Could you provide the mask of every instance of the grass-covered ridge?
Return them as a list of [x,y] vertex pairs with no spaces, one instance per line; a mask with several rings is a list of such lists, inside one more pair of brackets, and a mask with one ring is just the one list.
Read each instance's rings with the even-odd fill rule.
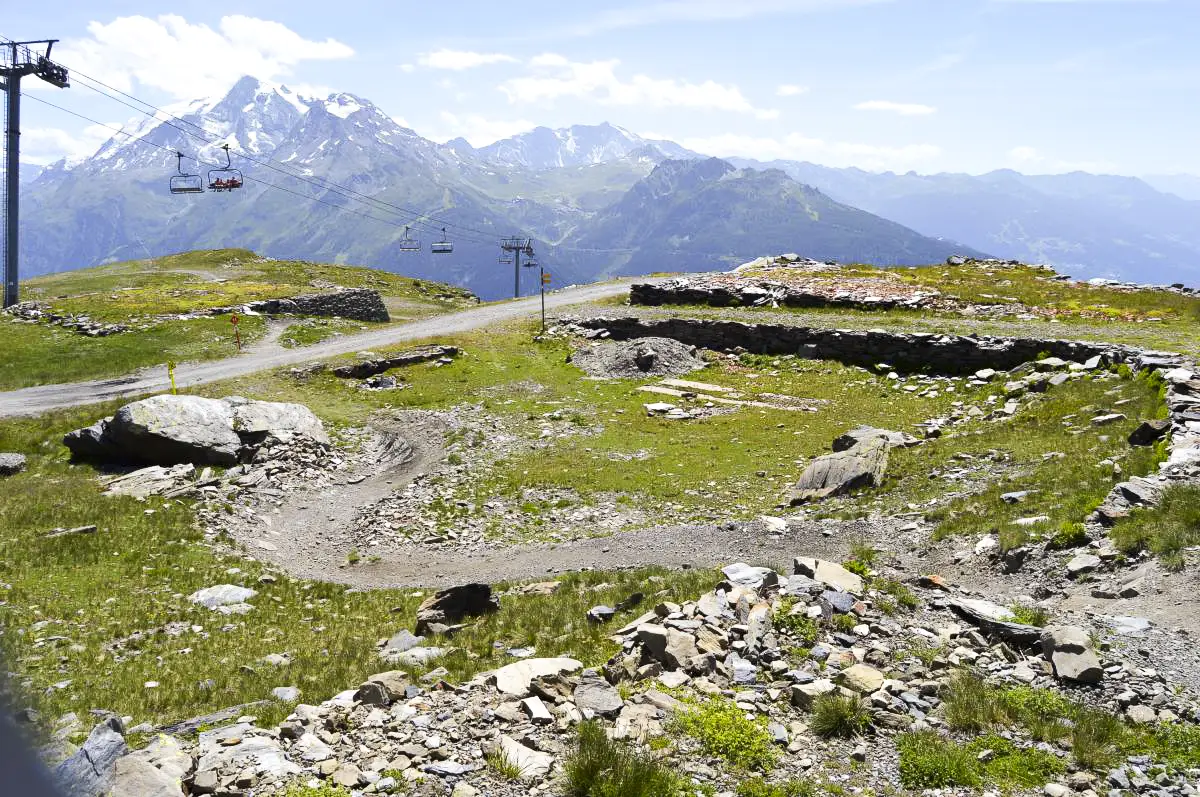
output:
[[[381,293],[394,323],[408,321],[475,304],[469,293],[455,287],[360,267],[265,259],[243,248],[182,253],[36,277],[22,284],[22,300],[39,302],[58,314],[84,315],[96,321],[130,325],[130,331],[94,339],[46,323],[28,324],[0,314],[0,332],[5,338],[5,357],[0,360],[0,390],[124,375],[140,368],[178,362],[218,359],[238,354],[229,317],[204,317],[182,320],[169,316],[255,301],[330,290],[332,286],[373,288]],[[337,332],[352,332],[369,325],[332,320],[329,326],[298,327],[285,333],[282,345],[309,345]],[[253,345],[268,329],[262,317],[244,316],[239,326],[243,345]]]

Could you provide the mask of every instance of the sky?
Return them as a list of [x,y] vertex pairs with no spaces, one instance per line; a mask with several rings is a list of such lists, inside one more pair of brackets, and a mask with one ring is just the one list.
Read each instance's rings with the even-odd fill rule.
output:
[[[412,3],[408,0],[323,2],[91,0],[64,4],[12,3],[0,19],[0,35],[13,39],[60,38],[51,56],[66,67],[157,105],[223,94],[242,75],[249,74],[319,96],[341,90],[363,97],[423,136],[439,141],[461,136],[477,147],[540,125],[554,127],[607,121],[647,137],[668,139],[708,155],[797,160],[872,170],[981,173],[1006,167],[1033,174],[1087,171],[1132,175],[1200,173],[1200,52],[1194,45],[1200,17],[1199,0],[659,0]],[[35,164],[92,153],[111,132],[39,103],[22,103],[23,161]],[[22,91],[108,124],[126,124],[133,112],[81,84],[62,91],[26,77]]]

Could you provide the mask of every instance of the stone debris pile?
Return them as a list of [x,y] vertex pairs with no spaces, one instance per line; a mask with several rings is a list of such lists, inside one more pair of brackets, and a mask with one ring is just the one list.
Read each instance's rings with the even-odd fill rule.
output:
[[706,364],[695,346],[686,345],[672,338],[644,337],[619,343],[596,343],[579,348],[572,356],[572,362],[590,376],[604,379],[635,378],[650,376],[677,376],[704,368]]
[[[766,728],[780,757],[776,776],[839,780],[848,754],[872,764],[859,783],[878,788],[897,781],[893,740],[897,733],[927,729],[957,739],[947,724],[942,701],[959,673],[972,671],[992,684],[1047,688],[1138,722],[1195,722],[1198,707],[1171,689],[1161,675],[1096,648],[1089,628],[1063,623],[1044,629],[1015,623],[1006,608],[958,590],[937,577],[915,579],[930,589],[900,614],[887,602],[896,582],[815,557],[796,557],[789,575],[739,562],[725,567],[717,588],[683,604],[663,600],[611,633],[621,650],[602,667],[590,668],[572,657],[536,658],[528,651],[510,651],[524,657],[453,686],[437,666],[458,623],[494,610],[496,597],[486,585],[476,584],[442,591],[427,601],[418,620],[429,638],[402,630],[381,648],[380,658],[410,669],[386,669],[319,704],[298,704],[278,726],[258,727],[251,716],[201,731],[194,743],[160,735],[143,751],[128,754],[117,719],[99,725],[83,748],[58,768],[58,778],[75,794],[128,793],[134,776],[156,784],[153,795],[216,794],[238,797],[282,794],[291,782],[329,783],[361,794],[517,795],[555,792],[579,722],[595,719],[611,737],[639,744],[670,737],[670,764],[700,791],[732,794],[742,774],[718,764],[674,720],[709,705],[730,705]],[[858,701],[868,720],[867,732],[855,739],[824,738],[813,730],[812,713],[831,694]],[[1154,761],[1136,756],[1106,774],[1126,794],[1189,794],[1185,773],[1154,779]],[[254,591],[222,584],[190,597],[216,610],[244,603]],[[1099,780],[1074,774],[1047,784],[1045,793],[1095,795]],[[1068,761],[1069,747],[1005,732],[1012,742]],[[613,622],[614,612],[591,611],[589,623]],[[507,760],[507,776],[488,763],[490,759]],[[558,587],[553,582],[529,587],[540,594]],[[630,612],[638,601],[625,601],[619,611]],[[298,699],[295,689],[275,692]]]
[[31,323],[45,323],[57,326],[93,338],[104,337],[129,331],[134,327],[127,324],[111,323],[96,321],[86,315],[57,313],[41,303],[29,301],[16,304],[4,309],[3,312],[23,321]]

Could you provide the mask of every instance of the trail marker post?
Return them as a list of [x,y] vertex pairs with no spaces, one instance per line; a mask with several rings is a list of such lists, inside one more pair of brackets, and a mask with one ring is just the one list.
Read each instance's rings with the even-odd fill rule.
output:
[[167,367],[171,390],[171,395],[177,395],[177,388],[175,378],[175,374],[176,362],[172,360],[167,360]]
[[242,346],[240,338],[240,331],[238,325],[240,320],[238,315],[235,313],[231,314],[230,321],[233,326],[238,351],[242,351]]

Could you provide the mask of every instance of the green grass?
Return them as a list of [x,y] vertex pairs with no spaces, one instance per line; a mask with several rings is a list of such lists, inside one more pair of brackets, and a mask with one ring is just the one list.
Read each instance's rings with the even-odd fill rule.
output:
[[520,779],[521,773],[521,767],[499,746],[484,756],[487,767],[506,780],[515,781]]
[[830,738],[835,737],[850,738],[860,735],[869,727],[871,720],[870,712],[858,696],[844,695],[836,693],[828,693],[818,697],[814,703],[810,724],[814,732],[823,737]]
[[[1036,788],[1062,774],[1066,768],[1064,762],[1052,754],[1032,748],[1020,748],[1009,740],[995,735],[982,736],[965,743],[959,743],[929,731],[902,734],[896,739],[900,757],[900,780],[905,787],[915,789],[962,787],[978,787],[986,783],[1009,788]],[[983,751],[990,751],[986,761],[979,759]]]
[[716,697],[708,697],[700,704],[678,713],[674,721],[677,730],[698,741],[705,754],[719,757],[736,769],[746,771],[769,771],[776,764],[777,754],[763,720],[747,718],[746,713],[732,702]]
[[[0,315],[0,334],[5,342],[5,355],[0,361],[0,391],[36,385],[88,380],[128,374],[143,367],[164,367],[168,360],[179,362],[208,360],[236,356],[237,348],[228,318],[216,317],[156,324],[145,330],[136,330],[101,338],[90,338],[56,326],[24,323]],[[243,317],[240,327],[243,345],[248,345],[261,338],[265,330],[264,318]]]
[[594,721],[580,723],[575,748],[568,756],[564,764],[565,790],[568,797],[677,797],[683,793],[683,781],[667,766],[636,750],[627,743],[609,739],[603,727]]
[[[937,524],[935,538],[996,533],[1004,551],[1070,523],[1081,523],[1108,493],[1114,482],[1111,472],[1095,465],[1106,457],[1119,460],[1125,476],[1149,474],[1165,456],[1164,446],[1132,448],[1125,439],[1142,418],[1159,417],[1165,410],[1158,383],[1152,379],[1112,377],[1103,379],[1080,379],[1050,390],[1009,420],[978,423],[957,434],[947,435],[921,447],[893,451],[885,481],[868,502],[861,501],[839,512],[844,516],[863,516],[870,511],[889,513],[905,511],[912,504],[925,507],[925,518]],[[980,486],[968,495],[944,501],[947,481],[931,477],[931,470],[955,470],[966,464],[976,466]],[[1087,420],[1123,399],[1132,400],[1118,409],[1130,416],[1125,421],[1099,428],[1091,427]],[[1021,490],[1035,490],[1022,503],[1010,504],[1001,500],[1001,494]],[[1049,520],[1031,528],[1013,525],[1017,518],[1045,515]],[[1052,452],[1063,456],[1045,457]]]
[[1046,625],[1050,621],[1050,616],[1047,610],[1041,607],[1022,604],[1013,604],[1009,608],[1015,622],[1027,625],[1041,627]]
[[[238,555],[217,553],[196,528],[192,511],[183,502],[102,496],[91,466],[69,464],[58,440],[62,433],[113,411],[119,403],[0,423],[0,449],[29,455],[29,471],[6,479],[0,519],[0,644],[26,704],[38,707],[49,722],[70,710],[84,717],[90,708],[106,708],[142,721],[166,723],[269,697],[273,686],[297,685],[307,700],[319,701],[389,666],[375,658],[376,642],[403,628],[413,628],[419,597],[411,590],[350,591],[337,585],[293,579],[277,574],[274,583],[258,583],[265,568]],[[562,577],[562,588],[552,596],[504,596],[501,610],[455,636],[452,644],[460,650],[439,661],[456,681],[512,661],[494,642],[511,647],[535,646],[541,656],[569,655],[599,667],[615,649],[603,630],[585,621],[586,610],[598,602],[613,605],[633,592],[666,593],[682,602],[711,587],[720,575],[706,570],[671,571],[653,568],[615,573],[589,572]],[[190,604],[185,597],[198,589],[221,583],[245,584],[259,591],[249,615],[227,617]],[[97,524],[94,535],[47,539],[42,535],[51,528]],[[289,707],[273,702],[252,711],[264,722],[282,719]],[[293,663],[279,670],[258,663],[268,653],[290,652]],[[203,627],[174,637],[162,631],[169,622]],[[147,680],[160,682],[159,688],[145,688]]]
[[1200,487],[1183,484],[1170,486],[1164,491],[1161,503],[1155,507],[1135,510],[1130,517],[1119,521],[1110,533],[1117,548],[1128,554],[1148,550],[1160,557],[1167,569],[1180,570],[1184,568],[1184,548],[1200,545]]
[[[237,354],[232,328],[227,317],[210,317],[183,321],[160,316],[323,290],[312,283],[378,289],[399,319],[419,318],[475,304],[468,292],[446,285],[363,268],[292,261],[261,261],[249,250],[229,249],[192,252],[36,277],[22,284],[22,299],[41,302],[59,313],[85,314],[94,320],[130,324],[132,331],[94,339],[50,324],[21,324],[6,316],[0,317],[0,333],[5,341],[5,356],[0,363],[0,390],[124,375],[140,368],[163,365],[169,360],[181,362],[222,358]],[[294,330],[288,340],[306,346],[338,330],[352,331],[362,324],[332,321],[329,328]],[[239,327],[244,345],[262,337],[266,324],[261,317],[244,316]]]
[[759,776],[739,783],[736,792],[737,797],[816,797],[820,792],[817,786],[810,781],[792,779],[782,783],[770,783]]
[[288,326],[279,339],[280,345],[286,348],[294,348],[312,345],[336,336],[358,332],[368,328],[364,323],[345,319],[319,319],[313,318],[294,323]]
[[350,797],[351,792],[344,788],[328,782],[321,782],[316,787],[309,786],[304,783],[291,783],[283,793],[283,797]]

